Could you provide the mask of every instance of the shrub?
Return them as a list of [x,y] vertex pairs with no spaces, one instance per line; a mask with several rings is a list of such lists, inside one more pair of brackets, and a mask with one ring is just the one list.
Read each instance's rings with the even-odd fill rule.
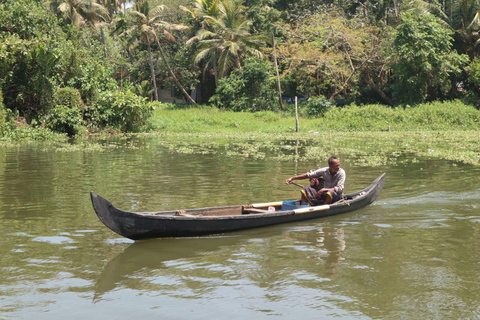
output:
[[319,123],[319,127],[343,131],[382,131],[390,129],[395,131],[406,130],[477,130],[480,123],[480,111],[476,110],[473,106],[466,105],[459,100],[445,102],[438,102],[422,104],[415,107],[401,107],[393,108],[381,105],[370,105],[358,106],[353,104],[343,108],[333,107],[322,118],[318,119]]
[[469,60],[467,55],[461,55],[452,47],[453,39],[451,30],[443,25],[442,20],[434,15],[415,15],[411,13],[405,13],[401,15],[400,23],[397,28],[393,45],[392,60],[392,66],[394,78],[393,91],[394,100],[398,103],[405,104],[416,104],[431,100],[436,100],[444,96],[446,92],[452,89],[451,84],[452,75],[460,75],[462,70]]
[[323,96],[319,96],[315,97],[311,97],[306,103],[307,115],[313,117],[320,117],[324,115],[332,105],[330,101]]
[[74,136],[83,130],[84,130],[82,113],[79,109],[73,108],[68,107],[63,105],[58,105],[51,110],[47,115],[42,118],[42,122],[45,127],[53,131],[61,133],[66,133],[69,137]]
[[228,77],[220,79],[215,95],[210,100],[211,103],[219,108],[235,111],[256,111],[275,110],[277,104],[274,79],[272,78],[273,73],[270,66],[265,62],[257,58],[249,58],[246,62],[243,68],[234,70]]
[[69,107],[75,109],[83,110],[85,107],[79,91],[77,89],[69,87],[59,88],[54,92],[53,102],[55,107],[56,106],[60,105]]
[[63,88],[57,88],[53,95],[53,104],[49,110],[45,112],[45,115],[41,116],[40,120],[43,126],[55,132],[64,133],[71,137],[76,135],[85,129],[83,119],[83,111],[85,108],[83,101],[78,90],[70,87],[65,87]]
[[88,115],[90,118],[92,125],[102,128],[108,127],[124,131],[134,131],[138,130],[140,126],[144,125],[151,114],[153,109],[153,105],[148,104],[145,98],[136,95],[129,91],[125,92],[119,91],[107,91],[99,93],[97,100],[90,109]]

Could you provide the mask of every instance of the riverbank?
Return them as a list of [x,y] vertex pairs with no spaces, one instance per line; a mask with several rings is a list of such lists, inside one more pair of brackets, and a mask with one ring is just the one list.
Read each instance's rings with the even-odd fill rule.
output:
[[480,167],[480,111],[459,102],[455,105],[450,102],[425,105],[414,108],[396,109],[375,105],[361,107],[353,106],[328,110],[322,118],[307,118],[301,108],[300,132],[295,132],[295,118],[290,109],[280,113],[268,112],[246,113],[231,112],[209,107],[186,107],[167,105],[156,109],[141,133],[122,133],[106,131],[99,133],[78,136],[72,140],[61,134],[55,134],[45,129],[22,126],[4,136],[0,144],[6,146],[37,143],[47,149],[64,152],[81,150],[100,151],[118,147],[143,148],[152,143],[166,147],[173,153],[186,153],[199,154],[223,152],[232,157],[273,158],[283,161],[312,161],[333,154],[349,158],[356,166],[372,166],[395,165],[416,161],[420,158],[446,160]]

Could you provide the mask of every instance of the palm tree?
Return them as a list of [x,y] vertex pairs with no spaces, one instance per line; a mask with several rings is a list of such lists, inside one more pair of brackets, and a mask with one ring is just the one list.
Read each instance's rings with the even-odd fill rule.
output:
[[121,9],[122,1],[118,0],[97,0],[97,2],[108,10],[111,21],[112,20],[115,13],[120,11],[119,10]]
[[104,46],[104,56],[107,56],[106,42],[103,25],[109,18],[109,12],[103,5],[92,0],[52,0],[47,3],[55,12],[62,16],[66,17],[68,21],[77,27],[77,29],[88,26],[100,26],[101,41]]
[[168,40],[175,41],[174,37],[168,30],[183,30],[187,27],[176,24],[169,24],[168,22],[161,20],[161,14],[166,7],[167,6],[161,5],[150,9],[148,2],[143,2],[141,3],[137,3],[137,10],[133,10],[129,12],[136,22],[133,26],[126,31],[126,34],[133,33],[139,34],[141,39],[147,44],[148,58],[151,74],[154,90],[154,97],[158,102],[158,95],[156,83],[154,60],[152,53],[152,44],[156,43],[159,49],[162,58],[170,74],[179,88],[185,96],[191,103],[195,104],[195,102],[180,83],[169,64],[157,34],[157,30],[161,30]]
[[244,9],[240,0],[223,0],[219,5],[218,16],[204,15],[205,23],[203,28],[198,31],[196,36],[188,41],[189,43],[198,40],[198,46],[199,50],[194,63],[206,62],[206,68],[211,66],[213,70],[216,84],[218,83],[218,79],[228,75],[235,68],[241,68],[243,58],[250,55],[256,56],[262,59],[263,55],[259,48],[265,45],[267,40],[265,36],[261,35],[252,35],[250,32],[251,21],[246,19],[243,13]]
[[52,0],[47,3],[57,13],[65,17],[73,24],[79,29],[80,28],[87,25],[92,25],[96,22],[100,21],[104,21],[108,18],[108,13],[107,9],[100,4],[92,0]]
[[422,0],[410,0],[405,3],[406,9],[418,15],[427,14],[433,14],[443,19],[445,25],[450,27],[455,33],[454,37],[457,43],[456,47],[459,52],[467,54],[472,58],[475,54],[475,50],[480,43],[480,0],[458,0],[442,1],[442,4],[437,0],[430,1]]
[[455,33],[455,37],[459,44],[460,52],[468,54],[472,59],[474,55],[480,41],[480,36],[479,32],[480,28],[480,4],[478,0],[452,0],[449,14],[450,18],[450,24]]
[[208,16],[209,17],[218,17],[220,10],[220,0],[196,0],[194,4],[194,8],[191,10],[183,6],[180,6],[180,8],[187,12],[189,12],[194,18],[198,18],[203,19]]

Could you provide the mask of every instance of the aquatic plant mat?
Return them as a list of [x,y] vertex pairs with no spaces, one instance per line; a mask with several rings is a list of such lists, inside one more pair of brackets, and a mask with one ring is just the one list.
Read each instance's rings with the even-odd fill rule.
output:
[[359,166],[378,166],[393,165],[419,161],[419,158],[433,158],[480,166],[480,133],[476,131],[426,131],[424,132],[327,132],[293,133],[286,134],[258,133],[207,134],[191,133],[180,134],[176,133],[166,133],[143,136],[154,138],[151,142],[163,146],[173,153],[203,154],[225,152],[227,156],[277,159],[281,161],[308,161],[321,159],[325,160],[333,154],[353,160],[353,164]]
[[278,133],[157,133],[128,134],[111,137],[100,136],[82,140],[71,141],[67,143],[54,143],[43,145],[44,148],[61,152],[87,151],[100,152],[115,148],[137,149],[165,147],[168,152],[182,154],[208,154],[223,153],[227,156],[260,159],[267,158],[280,161],[299,161],[326,160],[332,154],[349,159],[352,165],[373,167],[417,162],[423,159],[451,160],[455,163],[461,163],[480,166],[480,131],[412,131],[410,132],[334,132]]

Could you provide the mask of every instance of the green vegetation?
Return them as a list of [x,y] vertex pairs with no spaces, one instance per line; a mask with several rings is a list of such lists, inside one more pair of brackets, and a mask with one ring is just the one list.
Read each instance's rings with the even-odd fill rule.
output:
[[269,110],[275,110],[276,99],[277,97],[274,88],[273,80],[270,76],[272,72],[266,63],[257,58],[251,58],[246,60],[245,64],[243,68],[234,70],[229,77],[220,79],[215,95],[210,100],[213,105],[223,109],[235,111],[252,111],[250,112]]
[[[295,128],[293,104],[280,104],[279,97],[302,97],[299,106],[301,132],[339,132],[445,130],[479,130],[480,64],[478,46],[480,2],[460,0],[446,2],[415,0],[365,2],[360,6],[356,0],[337,1],[231,0],[147,0],[124,1],[86,0],[18,0],[0,2],[0,139],[6,143],[31,139],[61,141],[101,132],[228,132],[291,133]],[[163,98],[182,104],[175,106],[160,102]]]
[[415,103],[429,99],[445,98],[450,90],[454,90],[450,78],[461,75],[462,68],[468,64],[468,56],[461,55],[452,50],[453,42],[452,31],[442,25],[441,19],[431,15],[421,17],[407,13],[401,16],[401,22],[398,27],[394,41],[394,52],[395,62],[392,67],[396,81],[393,92],[393,96],[396,101],[403,103]]
[[261,159],[267,156],[283,161],[308,161],[315,160],[333,153],[349,158],[356,166],[371,166],[398,165],[417,161],[419,157],[448,160],[457,163],[480,165],[480,111],[459,101],[442,103],[438,102],[420,105],[416,107],[394,108],[378,105],[338,107],[327,107],[324,115],[317,118],[309,117],[309,103],[300,104],[300,113],[308,117],[300,117],[300,133],[295,132],[295,119],[290,109],[282,113],[267,111],[252,113],[242,113],[223,110],[213,107],[180,108],[174,105],[165,105],[156,109],[149,121],[149,127],[153,135],[162,138],[158,142],[174,153],[213,153],[223,149],[230,156],[252,157]]
[[89,115],[93,125],[95,125],[100,128],[108,127],[122,131],[135,131],[144,124],[145,120],[149,117],[153,107],[149,104],[145,102],[145,98],[140,97],[131,92],[115,91],[103,91],[99,96],[95,104],[89,111]]
[[[480,110],[459,101],[426,103],[415,107],[393,108],[381,105],[370,105],[360,106],[352,105],[344,107],[330,107],[320,103],[325,100],[321,100],[314,105],[324,110],[317,119],[311,116],[313,102],[306,102],[299,105],[299,112],[302,116],[299,120],[300,132],[343,132],[366,131],[437,131],[480,130]],[[286,133],[295,131],[295,122],[293,105],[289,104],[283,113],[268,111],[249,113],[242,113],[222,110],[214,107],[181,108],[174,105],[165,105],[155,110],[152,117],[149,121],[149,127],[151,131],[174,132],[259,132],[272,133],[281,132]]]

